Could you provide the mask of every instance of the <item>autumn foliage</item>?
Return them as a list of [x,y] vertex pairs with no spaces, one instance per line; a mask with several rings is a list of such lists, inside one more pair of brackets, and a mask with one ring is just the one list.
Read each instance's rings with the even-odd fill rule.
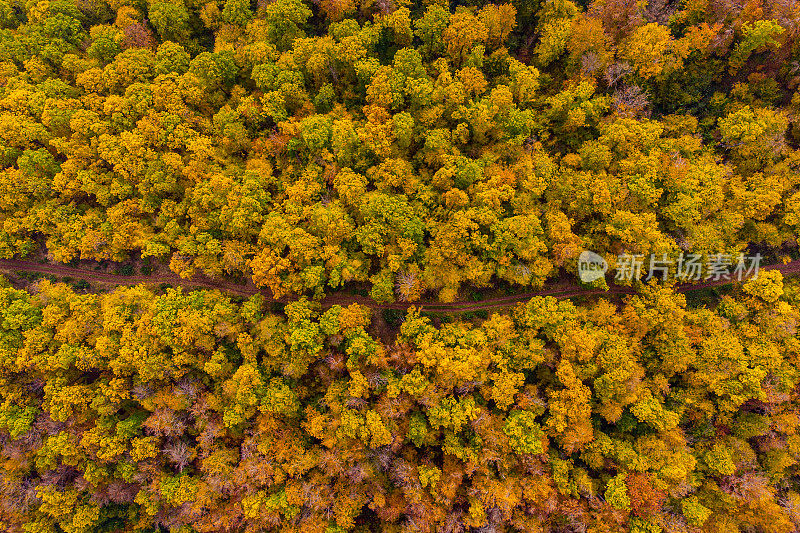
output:
[[619,253],[741,252],[754,243],[775,251],[798,232],[797,84],[796,12],[786,3],[748,4],[746,10],[729,3],[597,0],[584,8],[569,0],[506,3],[462,2],[452,12],[446,2],[399,0],[308,0],[177,2],[40,1],[2,0],[0,14],[0,257],[27,256],[45,248],[52,261],[155,258],[182,275],[245,276],[276,295],[315,296],[366,283],[377,300],[455,299],[465,287],[479,288],[505,283],[518,288],[537,287],[565,270],[572,271],[582,247],[612,258]]
[[669,0],[454,0],[0,0],[0,257],[66,263],[78,261],[147,263],[179,274],[255,284],[264,294],[244,300],[209,291],[143,285],[93,292],[46,280],[0,282],[0,530],[19,533],[160,532],[188,533],[501,532],[790,532],[800,530],[800,339],[800,288],[774,269],[702,303],[688,301],[668,284],[638,285],[631,297],[573,302],[541,297],[494,315],[434,317],[417,308],[389,317],[356,305],[321,307],[323,296],[346,290],[378,302],[468,299],[486,289],[522,292],[574,274],[581,250],[592,250],[612,262],[620,254],[745,254],[796,258],[800,219],[800,12],[792,1]]
[[721,300],[715,310],[688,307],[684,297],[654,285],[618,304],[601,299],[583,307],[542,296],[477,324],[457,319],[436,326],[416,309],[407,314],[393,343],[386,344],[374,337],[370,311],[356,305],[324,309],[303,299],[274,315],[261,295],[237,302],[217,292],[168,289],[159,295],[139,285],[100,295],[74,293],[68,286],[42,280],[29,292],[6,287],[0,291],[0,432],[2,525],[5,531],[372,531],[554,531],[565,524],[611,531],[796,531],[798,493],[794,480],[800,453],[798,414],[800,287],[771,272]]

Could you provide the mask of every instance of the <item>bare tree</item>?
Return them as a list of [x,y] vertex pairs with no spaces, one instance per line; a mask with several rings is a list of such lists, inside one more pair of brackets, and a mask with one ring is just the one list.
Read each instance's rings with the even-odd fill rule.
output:
[[408,301],[415,296],[419,289],[419,282],[415,273],[411,272],[402,272],[397,274],[395,286],[395,290],[399,301]]
[[177,440],[164,446],[162,451],[170,462],[175,465],[179,472],[182,472],[184,468],[190,464],[192,456],[192,452],[189,446],[181,440]]
[[632,67],[626,62],[615,62],[608,67],[605,72],[604,78],[610,88],[614,86],[620,79],[631,72],[632,72]]
[[667,24],[671,16],[677,9],[680,3],[675,1],[667,0],[649,0],[647,5],[643,11],[643,15],[646,21],[652,23],[657,23],[663,25]]
[[649,116],[647,109],[650,104],[647,94],[639,87],[635,85],[623,86],[614,92],[613,97],[613,106],[616,112],[624,116],[635,116],[640,115]]
[[581,70],[583,73],[591,75],[602,67],[602,63],[599,56],[596,52],[592,51],[588,51],[582,55],[581,60]]

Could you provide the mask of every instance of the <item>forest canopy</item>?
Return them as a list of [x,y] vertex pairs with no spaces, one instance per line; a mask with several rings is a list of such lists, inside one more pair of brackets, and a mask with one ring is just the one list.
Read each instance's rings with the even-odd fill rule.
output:
[[674,532],[731,531],[793,532],[800,526],[800,419],[798,415],[800,284],[768,271],[721,300],[715,309],[693,308],[670,288],[653,285],[619,305],[603,300],[583,306],[542,296],[479,323],[452,319],[436,326],[416,308],[406,314],[392,345],[375,336],[369,309],[355,305],[323,309],[304,298],[287,305],[281,314],[270,313],[261,294],[238,303],[217,292],[168,289],[159,295],[139,285],[105,294],[77,294],[66,285],[40,280],[34,294],[9,287],[0,290],[0,452],[0,523],[5,531],[79,532],[122,531],[440,532],[497,531],[509,532],[588,531]]
[[581,249],[594,250],[613,262],[619,253],[741,253],[754,244],[777,253],[794,241],[800,224],[798,156],[798,8],[793,2],[686,2],[616,0],[492,3],[394,0],[302,0],[182,2],[74,0],[35,1],[1,0],[0,17],[0,257],[25,257],[45,249],[51,261],[157,259],[182,275],[243,276],[279,296],[322,295],[352,284],[367,284],[372,299],[414,301],[427,292],[452,302],[464,287],[538,287],[561,272],[573,272]]
[[628,295],[566,300],[539,296],[500,312],[436,316],[419,307],[392,313],[358,305],[333,305],[323,297],[355,293],[377,308],[388,302],[464,301],[491,291],[521,294],[575,277],[580,253],[591,250],[614,267],[620,255],[764,255],[776,263],[800,259],[800,3],[786,0],[332,0],[0,0],[0,260],[129,268],[169,268],[180,277],[248,284],[262,290],[250,298],[154,283],[114,288],[10,274],[0,278],[0,530],[18,533],[300,533],[791,532],[800,530],[800,284],[775,268],[710,295],[687,298],[670,282],[634,283]]

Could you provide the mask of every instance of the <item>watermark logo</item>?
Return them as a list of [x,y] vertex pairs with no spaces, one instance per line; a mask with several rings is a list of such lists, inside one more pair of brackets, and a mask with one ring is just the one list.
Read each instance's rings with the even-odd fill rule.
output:
[[590,251],[583,251],[578,258],[578,273],[582,282],[587,283],[591,283],[604,277],[609,265],[604,258],[598,254]]
[[[721,253],[706,255],[681,253],[675,257],[665,253],[660,255],[654,254],[647,257],[643,254],[621,254],[616,258],[615,267],[616,272],[614,277],[618,281],[630,281],[642,279],[648,281],[654,277],[665,281],[671,277],[681,282],[714,281],[739,281],[750,278],[754,279],[758,277],[761,255],[746,256],[742,253],[736,255]],[[609,265],[601,255],[588,251],[583,251],[578,258],[578,273],[582,282],[590,283],[604,277]]]

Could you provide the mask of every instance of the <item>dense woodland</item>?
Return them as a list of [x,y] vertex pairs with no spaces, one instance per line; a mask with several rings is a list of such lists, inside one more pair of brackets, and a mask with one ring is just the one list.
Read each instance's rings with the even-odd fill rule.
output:
[[2,454],[0,513],[3,531],[74,532],[420,532],[793,532],[800,526],[800,419],[798,415],[800,370],[800,287],[774,271],[761,274],[712,309],[691,307],[668,287],[650,286],[618,307],[604,299],[584,307],[542,296],[477,324],[454,320],[436,326],[412,309],[390,346],[370,335],[370,311],[356,305],[323,310],[305,298],[287,305],[281,314],[270,313],[261,295],[239,303],[217,292],[169,290],[159,295],[137,286],[102,295],[75,293],[65,285],[41,281],[34,294],[9,287],[0,290],[0,443]]
[[242,300],[214,291],[139,286],[92,292],[45,280],[23,285],[0,278],[0,530],[16,533],[285,533],[791,532],[800,530],[800,284],[773,270],[731,288],[721,298],[690,304],[668,284],[639,285],[635,296],[574,302],[539,297],[481,320],[455,315],[434,320],[418,309],[388,317],[359,306],[322,308],[321,296],[356,287],[378,302],[459,299],[467,292],[502,287],[521,292],[574,273],[581,250],[600,252],[613,268],[617,254],[754,253],[796,259],[800,213],[800,4],[792,0],[517,0],[498,5],[479,0],[0,0],[0,256],[66,263],[84,260],[163,264],[184,277],[251,280],[266,293]]
[[0,2],[0,256],[25,257],[45,248],[51,260],[155,258],[183,275],[244,276],[277,295],[321,295],[352,283],[367,283],[375,300],[415,300],[426,292],[450,302],[463,286],[538,286],[563,270],[574,272],[576,256],[585,248],[614,259],[619,253],[738,253],[752,243],[777,252],[795,239],[800,225],[800,155],[797,151],[800,71],[800,7],[792,1],[688,0],[684,3],[598,0],[586,6],[566,0],[459,6],[452,12],[446,2],[404,0],[246,1],[45,0]]

